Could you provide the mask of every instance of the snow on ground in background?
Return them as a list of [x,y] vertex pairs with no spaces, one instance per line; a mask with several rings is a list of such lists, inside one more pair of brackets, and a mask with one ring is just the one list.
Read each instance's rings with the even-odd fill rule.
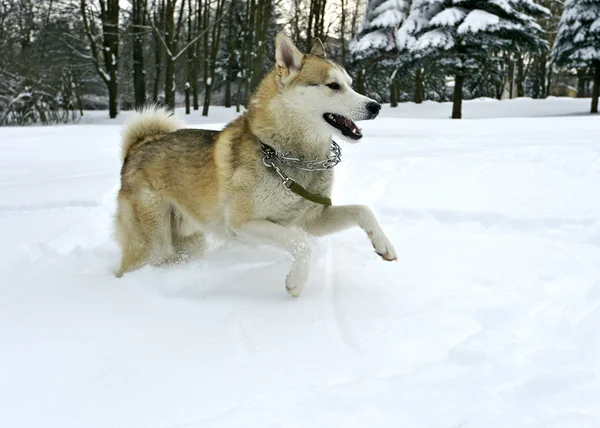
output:
[[[463,118],[470,119],[511,117],[537,117],[583,115],[589,114],[591,100],[587,98],[562,98],[550,97],[544,100],[537,100],[526,98],[499,101],[491,98],[481,98],[463,102]],[[419,105],[411,102],[401,103],[395,109],[385,105],[379,117],[447,119],[451,116],[452,104],[448,102],[442,103],[427,101]],[[210,125],[229,122],[239,115],[234,109],[217,106],[210,106],[208,117],[203,117],[200,110],[196,111],[192,110],[190,115],[185,115],[185,110],[181,108],[176,108],[176,116],[190,124],[199,125]],[[85,111],[83,116],[79,119],[78,124],[121,124],[135,112],[132,111],[121,111],[116,119],[109,119],[107,111]]]
[[[381,262],[360,230],[352,230],[315,240],[310,279],[300,299],[292,300],[284,290],[284,277],[291,263],[283,253],[266,247],[256,249],[237,243],[215,248],[202,260],[167,268],[146,267],[117,280],[112,274],[120,254],[110,235],[118,182],[119,126],[91,125],[0,129],[0,421],[0,427],[125,428],[260,427],[346,427],[579,428],[600,426],[600,143],[600,118],[591,116],[463,121],[393,118],[385,116],[429,111],[428,104],[383,111],[383,118],[361,124],[366,137],[357,145],[344,145],[333,195],[335,203],[367,203],[372,207],[399,253],[398,263]],[[552,110],[556,116],[575,113],[571,102],[561,111],[553,100],[478,103],[514,109],[522,102],[531,114]],[[439,117],[438,111],[422,115]]]

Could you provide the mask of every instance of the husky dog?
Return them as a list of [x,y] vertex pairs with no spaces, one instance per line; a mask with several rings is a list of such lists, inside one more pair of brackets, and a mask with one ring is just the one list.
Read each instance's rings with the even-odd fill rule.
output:
[[334,134],[349,140],[359,140],[363,134],[353,121],[375,119],[381,107],[377,102],[354,91],[351,87],[351,79],[344,69],[326,58],[323,44],[317,38],[309,54],[302,54],[288,37],[280,33],[276,39],[276,64],[251,97],[247,111],[219,132],[184,128],[165,110],[149,107],[136,116],[123,130],[121,182],[116,217],[116,237],[122,249],[122,258],[117,277],[148,263],[158,264],[202,255],[206,233],[220,231],[250,242],[275,246],[288,252],[294,261],[285,282],[287,291],[295,298],[301,292],[309,273],[310,249],[306,234],[321,236],[355,226],[361,227],[367,234],[377,254],[387,261],[396,260],[396,253],[371,210],[363,205],[332,206],[329,197],[333,182],[333,167],[339,160],[339,147],[331,141]]

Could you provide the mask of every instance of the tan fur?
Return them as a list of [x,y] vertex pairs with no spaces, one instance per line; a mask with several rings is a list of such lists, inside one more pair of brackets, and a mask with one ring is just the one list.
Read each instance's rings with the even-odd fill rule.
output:
[[[395,252],[370,210],[363,206],[325,207],[302,198],[283,188],[280,177],[262,164],[261,141],[278,149],[311,158],[323,158],[329,151],[332,129],[319,117],[311,117],[312,122],[295,117],[303,112],[293,98],[309,91],[327,91],[323,85],[330,81],[332,69],[344,70],[321,55],[302,55],[284,35],[277,38],[277,65],[265,78],[251,98],[247,112],[219,132],[188,129],[182,129],[166,111],[153,108],[143,111],[123,131],[123,163],[116,219],[116,236],[122,250],[122,258],[117,277],[148,263],[158,264],[202,255],[205,233],[229,234],[248,241],[276,246],[288,252],[294,261],[286,282],[286,289],[296,297],[307,280],[310,251],[305,232],[320,236],[357,225],[366,231],[377,252],[386,260],[396,259]],[[311,192],[325,196],[330,196],[333,179],[333,170],[308,172],[282,167],[283,171]],[[356,109],[369,100],[353,92],[346,83],[344,89],[358,102]],[[314,51],[320,53],[321,41]]]

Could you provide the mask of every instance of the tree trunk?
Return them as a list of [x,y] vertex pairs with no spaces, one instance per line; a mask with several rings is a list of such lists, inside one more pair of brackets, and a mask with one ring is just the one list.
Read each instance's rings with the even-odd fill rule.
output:
[[205,79],[205,96],[202,115],[207,117],[211,100],[212,90],[214,85],[216,62],[220,40],[222,27],[221,22],[225,1],[223,0],[217,0],[217,8],[216,10],[212,28],[211,44],[212,50],[210,53],[209,73],[209,77]]
[[243,88],[242,82],[243,84],[240,74],[238,74],[238,76],[236,80],[237,86],[236,91],[237,89],[236,96],[236,111],[238,114],[241,110],[240,105],[242,97],[241,95],[242,93],[242,86]]
[[598,106],[600,91],[600,61],[596,61],[594,65],[594,81],[593,85],[592,98],[591,113],[598,113]]
[[364,79],[364,74],[365,70],[360,68],[357,72],[356,77],[356,84],[355,84],[357,92],[363,95],[365,95],[366,91]]
[[507,57],[508,65],[508,75],[509,91],[508,89],[509,95],[509,99],[513,99],[514,83],[514,63],[510,55]]
[[346,30],[345,32],[346,26],[346,5],[345,0],[340,0],[341,2],[340,30],[341,52],[341,63],[342,67],[346,68],[346,40],[345,36]]
[[320,0],[321,2],[320,7],[319,20],[319,24],[317,28],[318,32],[316,35],[318,37],[324,42],[325,42],[326,38],[324,22],[326,5],[327,0]]
[[545,77],[545,65],[546,64],[542,65],[542,61],[546,62],[542,54],[535,56],[533,62],[533,69],[532,90],[532,98],[537,99],[542,98],[543,94],[543,84]]
[[550,65],[546,67],[546,71],[544,85],[544,98],[548,97],[550,95],[550,91],[552,83],[551,78],[552,80],[553,70],[553,65],[551,62]]
[[[194,66],[193,70],[194,72],[191,83],[192,87],[193,109],[198,111],[199,107],[199,85],[198,83],[199,79],[201,51],[202,47],[202,43],[198,40],[194,45]],[[198,0],[196,4],[196,27],[198,36],[205,29],[203,23],[203,7],[202,0]]]
[[464,77],[462,73],[458,72],[455,76],[455,85],[454,89],[453,100],[452,119],[462,119],[462,93],[463,81]]
[[[185,114],[188,115],[190,114],[190,100],[191,80],[193,79],[194,55],[194,50],[193,46],[188,48],[187,55],[187,67],[185,88]],[[191,43],[193,35],[192,20],[192,11],[191,0],[188,0],[187,30],[187,42],[188,46]]]
[[315,17],[316,2],[319,0],[310,0],[310,4],[309,11],[307,27],[306,31],[307,35],[306,46],[306,52],[310,52],[312,44],[313,34],[313,24]]
[[116,73],[115,69],[110,73],[111,79],[108,84],[109,98],[109,117],[112,119],[116,118],[118,113],[118,86]]
[[[163,48],[158,34],[154,33],[154,66],[155,72],[154,77],[152,98],[154,103],[157,103],[159,95],[162,67],[162,54]],[[164,21],[164,1],[160,0],[154,13],[154,24],[157,29],[162,29]]]
[[266,50],[266,46],[269,24],[271,20],[272,6],[272,0],[258,0],[255,19],[255,28],[254,32],[255,36],[254,47],[254,56],[250,89],[252,93],[263,79],[263,66],[265,62]]
[[256,0],[248,0],[247,2],[245,14],[246,17],[244,35],[245,42],[244,51],[244,71],[243,75],[244,81],[244,96],[245,104],[247,107],[251,93],[250,82],[253,66],[253,57],[252,53],[254,48],[254,37],[253,26],[255,21],[256,9]]
[[397,107],[398,105],[398,86],[398,82],[396,79],[392,79],[391,83],[390,84],[390,107]]
[[173,41],[175,38],[175,24],[174,20],[175,16],[175,4],[176,0],[167,0],[165,14],[165,40],[169,50],[165,52],[165,60],[166,64],[165,71],[165,103],[168,109],[174,110],[175,106],[175,95],[174,72],[175,72],[173,55],[174,55],[176,49],[172,49]]
[[175,11],[178,0],[167,0],[165,10],[165,60],[166,64],[165,71],[165,103],[168,109],[173,110],[175,109],[176,86],[175,81],[175,64],[177,53],[177,49],[179,37],[183,23],[184,12],[185,8],[185,0],[181,0],[180,9],[178,13],[178,20],[175,24]]
[[421,104],[423,101],[424,96],[423,79],[421,67],[416,70],[415,79],[415,85],[414,102],[417,104]]
[[517,76],[516,81],[517,93],[517,97],[524,97],[524,90],[525,70],[523,56],[519,54],[517,57]]
[[227,49],[228,52],[227,67],[225,82],[225,107],[230,108],[232,104],[231,101],[231,88],[233,76],[233,65],[235,52],[234,47],[234,30],[233,19],[236,2],[235,0],[231,0],[230,3],[228,22]]
[[139,109],[146,104],[146,89],[144,63],[143,31],[142,27],[145,23],[144,15],[145,7],[145,0],[134,0],[133,3],[132,19],[134,36],[133,37],[133,75],[134,91],[135,107]]
[[[118,111],[118,70],[119,48],[119,0],[109,0],[105,3],[101,1],[101,15],[104,46],[103,52],[104,56],[104,65],[109,75],[109,80],[107,84],[109,95],[109,114],[110,118],[116,118]],[[107,6],[104,9],[103,5]]]
[[576,97],[579,98],[584,98],[585,96],[585,84],[586,70],[584,69],[578,69],[577,72],[578,81],[577,86],[577,92]]
[[204,6],[203,19],[203,27],[205,32],[203,39],[203,63],[204,95],[204,103],[202,112],[202,116],[207,116],[209,109],[207,103],[209,104],[210,102],[211,95],[208,91],[212,83],[212,80],[210,80],[209,71],[209,62],[210,60],[208,52],[209,52],[209,41],[210,33],[208,30],[210,22],[210,15],[209,0],[205,0]]
[[[110,118],[115,118],[118,113],[118,72],[119,50],[119,0],[108,0],[99,2],[99,16],[101,24],[101,34],[98,34],[93,23],[94,19],[89,17],[88,7],[86,0],[80,0],[80,8],[84,29],[91,51],[91,57],[94,65],[100,77],[106,85],[109,93],[109,114]],[[101,39],[101,46],[96,40]]]

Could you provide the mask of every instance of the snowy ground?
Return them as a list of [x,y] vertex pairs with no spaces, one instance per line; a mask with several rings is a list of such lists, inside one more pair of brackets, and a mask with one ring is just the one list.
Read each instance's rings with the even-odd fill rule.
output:
[[[109,234],[118,182],[118,125],[88,125],[0,129],[0,427],[65,428],[328,427],[487,428],[598,428],[600,418],[600,117],[585,116],[590,100],[475,102],[465,104],[465,116],[491,118],[459,121],[439,120],[449,115],[449,105],[404,105],[398,110],[384,109],[383,117],[363,124],[366,136],[359,145],[345,145],[334,191],[334,203],[366,203],[372,206],[399,253],[399,263],[382,263],[361,232],[355,229],[316,241],[310,280],[299,300],[286,295],[283,279],[290,263],[286,256],[269,248],[254,249],[236,244],[214,248],[204,260],[169,268],[145,268],[118,280],[112,276],[120,255]],[[217,108],[212,120],[226,120],[232,113]],[[493,119],[523,114],[540,118]]]

